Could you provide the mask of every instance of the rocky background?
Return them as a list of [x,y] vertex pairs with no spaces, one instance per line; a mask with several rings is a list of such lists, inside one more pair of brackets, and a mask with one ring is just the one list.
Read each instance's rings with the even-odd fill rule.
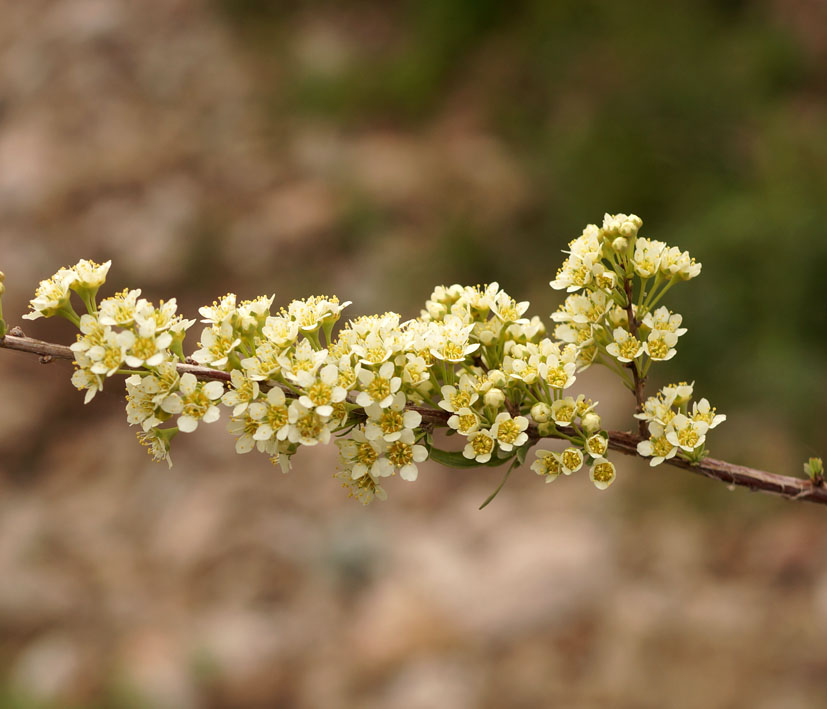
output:
[[[231,289],[243,297],[275,292],[277,303],[323,291],[354,301],[352,315],[391,308],[413,316],[435,283],[495,280],[546,317],[560,300],[548,287],[566,242],[605,211],[635,211],[645,218],[644,233],[679,244],[704,263],[704,274],[671,301],[691,329],[661,379],[691,378],[730,418],[711,441],[714,455],[793,475],[807,456],[825,454],[827,207],[827,15],[821,2],[681,2],[664,4],[469,0],[386,3],[241,0],[0,0],[0,268],[7,274],[6,319],[16,325],[39,279],[80,258],[112,259],[111,288],[140,287],[153,299],[175,296],[186,314]],[[176,441],[173,470],[148,460],[125,421],[117,387],[111,386],[87,408],[69,383],[70,366],[0,350],[0,706],[14,708],[266,708],[736,707],[799,709],[827,704],[827,541],[824,510],[728,488],[685,473],[623,460],[616,486],[600,494],[582,474],[547,487],[526,469],[481,513],[476,508],[499,481],[499,472],[424,468],[416,485],[389,485],[390,501],[362,509],[334,482],[335,449],[306,450],[286,476],[262,458],[235,456],[230,438],[205,429]],[[605,371],[582,377],[615,428],[629,426],[630,396]],[[66,322],[26,322],[26,334],[68,344],[74,336]]]

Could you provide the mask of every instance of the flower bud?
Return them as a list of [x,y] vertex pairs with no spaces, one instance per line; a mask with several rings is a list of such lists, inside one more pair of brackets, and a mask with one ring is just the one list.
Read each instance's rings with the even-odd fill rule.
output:
[[593,412],[589,412],[581,418],[581,425],[586,433],[592,434],[601,429],[601,419],[599,415]]
[[484,401],[485,405],[497,409],[501,407],[505,401],[505,394],[500,388],[492,388],[484,394]]
[[487,377],[493,386],[501,387],[505,385],[507,380],[505,374],[501,370],[497,369],[492,369],[487,372]]
[[533,420],[539,424],[546,423],[549,419],[551,415],[551,410],[549,406],[541,401],[532,406],[530,413]]
[[615,251],[620,252],[627,250],[628,245],[628,240],[624,237],[617,237],[612,243],[612,247]]

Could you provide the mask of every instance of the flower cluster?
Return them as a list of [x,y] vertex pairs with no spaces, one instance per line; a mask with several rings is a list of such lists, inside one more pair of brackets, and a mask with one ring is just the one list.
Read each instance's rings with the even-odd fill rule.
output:
[[668,360],[675,356],[679,337],[687,332],[682,326],[682,316],[656,304],[675,283],[689,280],[700,274],[701,266],[687,252],[658,241],[638,236],[643,221],[635,215],[606,215],[601,226],[589,225],[578,238],[569,243],[568,256],[550,285],[556,289],[569,291],[569,296],[551,318],[556,324],[554,334],[559,340],[581,346],[586,357],[615,370],[632,390],[638,381],[645,378],[652,363]]
[[[606,215],[602,227],[590,225],[569,246],[568,255],[551,286],[569,292],[565,301],[551,317],[555,330],[549,335],[541,319],[528,313],[529,303],[512,297],[497,284],[437,286],[418,317],[405,321],[396,313],[359,316],[335,329],[348,303],[333,296],[312,296],[272,312],[274,295],[241,301],[232,292],[199,309],[203,325],[197,348],[187,361],[182,342],[194,321],[179,316],[174,298],[157,306],[129,288],[97,302],[111,263],[81,262],[40,283],[27,318],[63,316],[80,329],[72,349],[77,367],[71,381],[91,400],[110,376],[126,374],[127,421],[140,427],[139,439],[155,459],[169,462],[172,438],[220,420],[222,407],[239,455],[258,450],[287,472],[298,448],[336,441],[340,464],[335,477],[362,503],[385,498],[387,479],[417,480],[420,465],[428,458],[455,467],[518,465],[540,437],[564,440],[564,450],[539,449],[531,468],[549,482],[587,467],[594,485],[603,490],[615,480],[615,467],[607,458],[610,441],[592,400],[571,392],[580,372],[596,362],[613,368],[638,397],[639,417],[651,434],[638,448],[656,464],[677,455],[696,462],[705,452],[705,434],[724,420],[704,399],[690,407],[691,385],[669,386],[642,404],[642,385],[652,362],[671,359],[684,332],[681,316],[657,304],[672,284],[698,276],[701,267],[686,252],[637,235],[643,223],[636,215]],[[447,451],[435,436],[437,426],[463,442]],[[86,311],[80,316],[71,303],[72,293],[81,299]]]
[[694,384],[681,383],[664,386],[656,396],[648,398],[641,413],[635,414],[636,418],[646,422],[650,437],[637,445],[637,452],[642,456],[651,458],[650,465],[655,466],[678,455],[691,462],[699,462],[706,454],[706,433],[726,420],[726,416],[717,412],[705,397],[696,402],[692,402]]

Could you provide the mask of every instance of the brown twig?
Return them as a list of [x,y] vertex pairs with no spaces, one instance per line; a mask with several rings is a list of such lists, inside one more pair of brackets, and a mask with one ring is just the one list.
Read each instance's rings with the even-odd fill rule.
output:
[[[776,474],[711,458],[704,458],[697,466],[676,457],[664,462],[670,466],[684,469],[728,484],[777,495],[790,499],[827,504],[827,486],[817,485],[809,480]],[[68,347],[25,337],[19,328],[13,328],[4,338],[0,339],[0,347],[55,359],[74,360],[73,351]],[[642,438],[631,433],[618,431],[609,431],[609,448],[630,456],[638,456],[637,445]],[[179,373],[190,372],[200,379],[230,380],[230,373],[223,371],[182,363],[177,365]],[[407,407],[420,413],[425,424],[445,427],[450,414],[445,411],[412,405]],[[532,423],[528,432],[532,439],[537,440],[543,438]],[[575,433],[572,429],[560,428],[561,432],[570,435]],[[553,434],[547,438],[556,438]]]

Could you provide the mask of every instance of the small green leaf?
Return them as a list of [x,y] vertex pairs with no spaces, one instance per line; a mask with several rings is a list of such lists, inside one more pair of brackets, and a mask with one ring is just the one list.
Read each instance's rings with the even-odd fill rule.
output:
[[478,467],[481,465],[475,460],[464,457],[462,453],[458,451],[445,451],[433,446],[430,449],[430,458],[439,463],[448,467],[457,468],[471,468]]

